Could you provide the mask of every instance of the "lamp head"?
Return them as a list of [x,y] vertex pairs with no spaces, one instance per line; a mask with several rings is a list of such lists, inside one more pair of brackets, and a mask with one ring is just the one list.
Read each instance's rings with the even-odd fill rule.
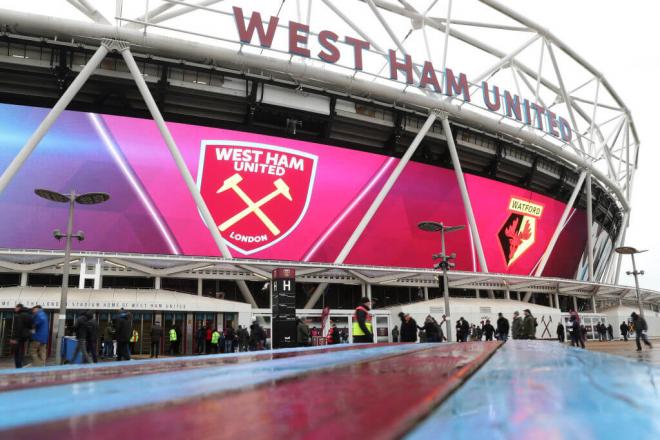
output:
[[53,235],[58,241],[65,236],[63,235],[59,229],[55,229],[53,232]]

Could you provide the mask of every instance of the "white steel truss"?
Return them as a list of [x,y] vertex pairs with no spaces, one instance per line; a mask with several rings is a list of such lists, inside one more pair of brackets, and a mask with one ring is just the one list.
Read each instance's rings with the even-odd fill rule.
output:
[[[289,267],[296,269],[296,280],[301,283],[327,283],[371,286],[376,285],[423,288],[437,287],[442,273],[433,269],[329,264],[267,260],[230,259],[219,257],[194,257],[175,255],[132,254],[88,252],[73,252],[71,274],[79,274],[81,261],[99,258],[102,270],[101,276],[134,276],[198,279],[218,279],[261,282],[269,280],[273,269],[281,267]],[[635,287],[557,278],[457,271],[450,271],[448,275],[449,287],[473,290],[491,290],[495,292],[509,292],[522,292],[549,295],[572,296],[585,299],[616,300],[635,295]],[[0,267],[9,272],[22,273],[61,274],[63,251],[0,249]],[[660,306],[660,292],[641,288],[640,292],[645,304]]]
[[[199,26],[203,20],[233,20],[232,7],[238,3],[218,0],[136,0],[131,2],[95,0],[55,0],[78,14],[79,19],[54,18],[21,11],[15,2],[0,2],[0,18],[0,26],[6,34],[52,38],[97,48],[102,38],[119,39],[126,42],[134,53],[172,57],[250,74],[257,71],[279,80],[293,82],[301,87],[320,88],[410,107],[422,113],[438,110],[448,113],[449,118],[524,142],[530,148],[551,155],[604,188],[616,199],[624,216],[621,229],[629,225],[631,191],[639,156],[640,141],[630,111],[603,74],[548,30],[496,0],[415,0],[394,2],[382,0],[327,0],[311,2],[291,1],[242,2],[247,18],[255,10],[260,11],[265,24],[271,15],[279,18],[278,28],[289,29],[289,21],[304,21],[310,36],[317,36],[328,24],[324,17],[333,17],[348,35],[358,35],[371,44],[365,51],[365,67],[358,72],[348,63],[329,64],[317,59],[291,55],[285,41],[274,40],[270,47],[240,41],[233,25]],[[466,72],[471,92],[482,92],[482,80],[508,87],[521,95],[521,84],[525,85],[538,103],[570,119],[574,138],[568,143],[504,114],[496,118],[482,106],[451,96],[413,87],[402,80],[393,80],[383,71],[382,63],[388,48],[397,49],[399,59],[408,54],[413,56],[413,71],[418,78],[424,61],[440,61],[439,78],[447,79],[445,67]],[[470,65],[461,65],[460,54],[466,47],[482,56],[471,57]],[[0,193],[5,188],[15,171],[11,166],[0,178]],[[480,7],[489,20],[473,19],[463,11],[470,9],[474,15]],[[82,70],[74,82],[84,82],[94,69]],[[48,128],[47,124],[30,142],[35,146]],[[491,38],[493,31],[507,37],[501,41]],[[589,275],[593,274],[593,259],[589,250]],[[341,51],[348,51],[348,45],[338,41]],[[614,270],[608,269],[609,279],[616,277]],[[189,14],[195,14],[195,19],[183,20]],[[222,238],[214,237],[222,250]],[[588,221],[588,238],[593,235]],[[544,262],[535,273],[541,275]],[[617,242],[621,242],[624,233],[620,232]],[[610,264],[618,260],[609,256]],[[62,99],[62,110],[68,101]],[[553,250],[551,245],[544,258]]]

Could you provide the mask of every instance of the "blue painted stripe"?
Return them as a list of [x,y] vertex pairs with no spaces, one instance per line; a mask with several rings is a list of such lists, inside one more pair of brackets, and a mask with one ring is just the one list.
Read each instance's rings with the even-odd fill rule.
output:
[[[216,358],[239,357],[262,355],[274,355],[308,351],[312,352],[329,348],[329,346],[315,346],[313,347],[301,347],[282,349],[245,352],[204,355],[198,355],[171,357],[155,359],[146,359],[126,361],[115,361],[103,362],[95,364],[82,364],[74,365],[70,364],[57,366],[38,367],[34,367],[18,369],[0,369],[0,375],[21,375],[47,372],[47,373],[80,369],[86,369],[105,368],[129,364],[131,365],[141,365],[146,363],[159,362],[174,362],[204,360]],[[334,347],[348,347],[351,346],[347,344],[331,346]]]
[[427,348],[433,344],[407,344],[338,351],[291,358],[270,360],[229,366],[211,367],[106,380],[75,383],[0,393],[0,413],[8,417],[0,417],[0,430],[94,414],[202,396],[232,390],[243,389],[276,380],[295,376],[323,368],[335,367],[390,355],[396,355]]
[[593,439],[660,439],[660,368],[620,357],[563,346],[557,342],[537,341],[508,341],[484,366],[422,423],[405,438],[411,440],[443,438],[462,439]]

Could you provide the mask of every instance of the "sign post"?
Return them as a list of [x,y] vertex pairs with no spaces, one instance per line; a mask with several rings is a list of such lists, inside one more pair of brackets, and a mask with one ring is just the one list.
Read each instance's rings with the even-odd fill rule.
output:
[[280,348],[293,347],[297,345],[297,322],[295,304],[295,269],[287,268],[280,268],[272,270],[273,299],[272,308],[272,344],[273,348]]

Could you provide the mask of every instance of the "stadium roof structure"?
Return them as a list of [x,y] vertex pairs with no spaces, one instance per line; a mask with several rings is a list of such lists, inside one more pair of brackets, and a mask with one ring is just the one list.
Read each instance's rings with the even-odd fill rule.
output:
[[[139,1],[61,0],[49,2],[49,15],[35,14],[44,4],[27,0],[0,10],[0,29],[9,43],[0,63],[24,70],[52,67],[52,61],[27,50],[28,44],[85,50],[87,54],[68,63],[77,74],[42,125],[0,178],[1,193],[60,112],[65,109],[92,74],[135,80],[148,110],[164,133],[164,120],[150,90],[163,83],[149,68],[151,62],[164,62],[198,70],[187,90],[196,92],[213,91],[228,96],[267,99],[283,107],[324,116],[329,127],[343,98],[404,111],[420,117],[408,128],[415,133],[400,162],[372,206],[379,206],[424,137],[441,136],[448,145],[483,275],[489,276],[449,122],[519,145],[557,161],[576,176],[567,206],[535,275],[540,275],[583,185],[586,189],[588,280],[595,280],[592,223],[592,178],[622,214],[613,230],[613,248],[624,243],[640,143],[631,113],[602,73],[547,29],[495,0],[422,0],[418,1],[350,0],[281,0],[250,2],[211,0],[147,0]],[[205,221],[213,222],[182,161],[174,140],[164,137]],[[341,265],[371,218],[365,217],[334,263]],[[610,284],[618,282],[619,265],[610,251],[609,268],[600,279]],[[218,230],[210,232],[225,259],[231,256]],[[119,69],[111,56],[116,51],[127,64]],[[373,123],[373,115],[368,111],[353,117]],[[269,84],[250,88],[249,81]],[[432,128],[437,118],[442,124],[441,130]],[[280,87],[294,93],[277,94]]]
[[[21,6],[12,1],[12,10],[2,10],[0,23],[6,35],[13,33],[38,35],[81,44],[100,44],[102,38],[115,38],[127,41],[135,53],[172,56],[188,62],[198,62],[221,69],[237,69],[243,73],[260,74],[297,84],[302,90],[316,87],[396,105],[405,105],[420,110],[437,109],[448,112],[451,117],[524,140],[587,170],[615,194],[624,209],[628,208],[640,143],[630,111],[602,73],[547,29],[494,0],[467,0],[458,2],[433,0],[414,1],[353,0],[348,2],[295,0],[250,2],[155,0],[136,1],[58,0],[50,4],[61,3],[61,14],[74,19],[20,12]],[[565,142],[510,116],[485,111],[480,105],[418,87],[425,61],[432,62],[440,79],[446,67],[466,74],[473,95],[482,88],[482,80],[513,92],[521,99],[526,96],[570,121],[574,135],[571,142]],[[270,47],[261,46],[256,31],[250,43],[242,42],[232,7],[242,6],[245,22],[256,10],[267,27],[271,15],[279,19]],[[401,71],[397,80],[390,79],[388,57],[389,48],[395,50],[399,63],[409,54],[413,62],[413,85],[406,83]],[[339,36],[336,46],[340,53],[338,62],[330,63],[313,54],[323,48],[317,40],[323,30],[330,30]],[[299,36],[307,35],[311,57],[290,53],[290,23],[300,24]],[[348,52],[355,48],[341,39],[345,36],[368,42],[369,48],[363,50],[362,69],[356,69]]]
[[[421,268],[406,268],[266,260],[226,259],[219,257],[196,257],[171,255],[133,254],[86,252],[72,252],[73,274],[79,274],[81,266],[100,259],[102,276],[132,276],[213,279],[219,278],[237,281],[265,282],[271,279],[273,269],[282,267],[295,268],[296,280],[302,283],[328,283],[373,286],[390,286],[428,288],[438,287],[438,277],[443,275],[437,270]],[[538,277],[503,274],[450,271],[448,277],[450,288],[504,292],[504,297],[508,298],[511,293],[520,292],[523,301],[529,301],[532,293],[569,296],[605,301],[634,301],[636,293],[633,287],[547,277]],[[0,268],[16,272],[55,274],[61,273],[64,251],[0,249]],[[641,288],[640,293],[643,302],[650,305],[660,306],[660,292]]]

